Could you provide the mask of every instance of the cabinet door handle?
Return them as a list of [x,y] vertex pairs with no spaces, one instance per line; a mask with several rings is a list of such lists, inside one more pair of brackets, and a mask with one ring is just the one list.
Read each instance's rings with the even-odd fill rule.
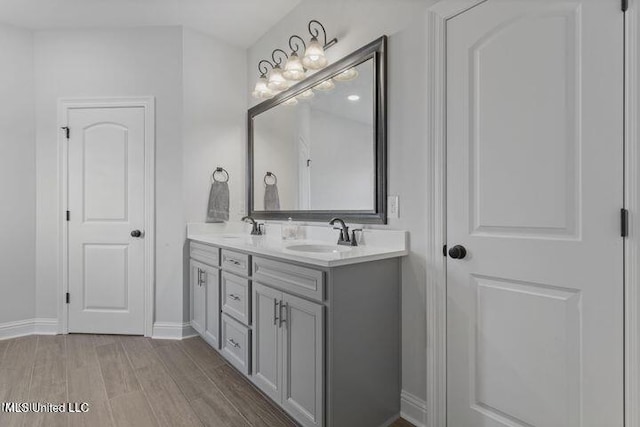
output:
[[205,280],[203,276],[204,276],[205,271],[199,268],[198,271],[198,282],[199,286],[203,286],[205,284]]
[[233,347],[238,348],[241,346],[233,340],[234,339],[231,339],[231,338],[227,340]]
[[278,312],[279,314],[279,308],[280,302],[274,299],[274,325],[278,325],[279,317]]
[[[283,303],[281,300],[280,302],[280,312],[279,327],[282,327],[282,325],[284,322],[286,326],[286,324],[288,319],[288,303]],[[284,307],[284,312],[287,313],[287,318],[285,318],[283,313],[282,310]]]
[[238,300],[240,300],[240,297],[234,294],[229,294],[229,298],[230,298],[237,301]]
[[229,262],[235,265],[241,265],[241,262],[238,261],[233,259],[228,259]]

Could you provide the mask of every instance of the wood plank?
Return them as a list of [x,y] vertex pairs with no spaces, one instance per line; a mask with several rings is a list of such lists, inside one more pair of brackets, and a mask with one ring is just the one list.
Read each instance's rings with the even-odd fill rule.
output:
[[90,427],[94,426],[103,427],[108,427],[113,426],[111,410],[99,366],[97,364],[68,370],[68,396],[69,402],[85,402],[89,404],[89,412],[85,413],[75,413],[69,415],[70,426],[83,426]]
[[172,427],[180,427],[203,426],[179,388],[164,368],[155,365],[142,368],[135,371],[149,403],[157,420],[161,426]]
[[0,343],[0,366],[2,366],[2,362],[7,348],[9,345],[10,340],[1,340]]
[[[31,369],[12,369],[9,367],[2,367],[0,370],[0,402],[27,402],[28,398]],[[0,426],[7,427],[17,427],[22,425],[25,418],[25,414],[7,413],[0,411]]]
[[401,418],[400,418],[394,422],[390,427],[415,427],[413,424]]
[[118,427],[128,427],[132,426],[141,427],[154,427],[159,425],[154,416],[145,396],[142,392],[138,391],[121,395],[110,400],[115,424]]
[[92,335],[96,347],[104,345],[111,344],[115,343],[119,341],[119,336],[117,335]]
[[136,336],[120,336],[120,341],[134,370],[134,371],[141,368],[152,366],[155,364],[161,365],[161,362],[151,343],[152,340],[148,338]]
[[140,390],[140,386],[132,368],[127,358],[126,354],[119,341],[114,343],[97,346],[96,349],[98,359],[107,394],[110,399],[120,395],[129,393]]
[[[68,401],[66,371],[67,367],[65,338],[62,334],[54,336],[38,336],[37,348],[29,390],[29,401],[34,402],[63,403]],[[46,426],[56,427],[68,426],[68,413],[26,413],[25,425],[32,426]]]
[[294,423],[278,409],[264,396],[257,390],[238,372],[228,365],[224,364],[215,370],[210,378],[230,401],[253,426],[258,427],[295,427]]
[[92,366],[99,370],[99,365],[95,348],[95,341],[94,336],[85,334],[70,334],[66,336],[68,370],[70,369],[82,368],[88,366]]
[[9,369],[23,370],[25,369],[30,371],[34,364],[38,338],[37,336],[28,336],[10,340],[5,351],[3,366],[6,365]]
[[201,369],[206,372],[208,370],[213,370],[227,363],[222,356],[200,337],[194,337],[179,342],[178,344]]
[[231,405],[229,402],[216,387],[212,386],[203,396],[191,402],[191,405],[202,422],[205,426],[216,427],[251,427],[247,419],[241,415],[237,408]]

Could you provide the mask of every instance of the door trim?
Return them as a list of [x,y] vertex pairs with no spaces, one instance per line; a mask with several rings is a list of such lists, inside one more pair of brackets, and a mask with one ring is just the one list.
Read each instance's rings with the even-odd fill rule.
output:
[[[427,231],[426,334],[427,350],[426,359],[426,399],[427,405],[426,426],[433,427],[447,426],[446,340],[446,259],[441,251],[446,242],[446,26],[449,20],[488,0],[445,0],[437,3],[427,10],[427,55],[429,75],[428,80],[428,109],[427,170]],[[625,15],[625,167],[625,206],[630,212],[629,237],[625,238],[624,271],[625,283],[624,320],[625,336],[624,349],[625,383],[625,427],[640,427],[640,235],[640,144],[640,57],[640,50],[638,22],[640,18],[639,0],[632,0],[628,11]]]
[[57,288],[58,308],[58,332],[62,334],[69,334],[68,321],[69,311],[64,296],[68,290],[68,223],[64,214],[68,205],[68,146],[65,132],[61,128],[68,125],[68,115],[70,110],[77,109],[100,108],[143,108],[145,120],[144,129],[145,134],[144,197],[144,207],[145,211],[144,220],[145,240],[144,271],[144,336],[151,337],[153,330],[155,283],[155,97],[120,97],[118,98],[62,98],[58,100],[58,161],[59,219],[58,223],[59,245],[58,269],[59,273]]

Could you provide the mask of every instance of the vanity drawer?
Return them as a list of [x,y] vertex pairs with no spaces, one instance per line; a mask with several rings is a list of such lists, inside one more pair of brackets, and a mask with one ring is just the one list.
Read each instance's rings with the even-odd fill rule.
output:
[[216,247],[197,242],[190,242],[190,258],[197,260],[211,266],[218,267],[219,265],[219,259],[220,249]]
[[243,325],[224,313],[221,318],[222,322],[222,338],[221,342],[222,348],[221,350],[223,355],[232,365],[248,376],[250,372],[250,332],[249,328]]
[[262,284],[278,288],[285,291],[312,299],[322,303],[324,296],[324,272],[304,267],[289,264],[281,262],[254,257],[253,260],[253,280]]
[[222,281],[221,310],[246,325],[250,325],[250,315],[251,311],[250,298],[251,293],[249,280],[227,272],[222,272]]
[[224,270],[236,273],[244,276],[248,276],[250,272],[250,256],[248,255],[224,249],[223,248],[221,258],[221,265]]

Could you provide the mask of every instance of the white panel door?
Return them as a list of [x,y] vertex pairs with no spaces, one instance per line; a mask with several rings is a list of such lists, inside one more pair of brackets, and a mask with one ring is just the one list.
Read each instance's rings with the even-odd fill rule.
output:
[[[68,121],[70,136],[68,143],[68,202],[70,213],[68,232],[69,250],[68,257],[70,302],[68,323],[70,332],[125,334],[143,334],[144,330],[144,200],[144,108],[84,108],[69,110]],[[139,229],[143,235],[135,238],[130,234]]]
[[324,363],[323,354],[324,333],[323,306],[288,294],[283,294],[281,315],[283,324],[282,335],[282,369],[283,375],[282,394],[282,407],[294,417],[303,427],[316,427],[323,426],[324,403]]
[[529,426],[559,427],[578,426],[623,426],[623,240],[620,236],[620,210],[623,206],[623,17],[619,1],[601,0],[552,1],[548,0],[489,0],[451,19],[447,25],[447,248],[462,244],[467,257],[454,259],[451,252],[447,262],[447,420],[450,427]]

